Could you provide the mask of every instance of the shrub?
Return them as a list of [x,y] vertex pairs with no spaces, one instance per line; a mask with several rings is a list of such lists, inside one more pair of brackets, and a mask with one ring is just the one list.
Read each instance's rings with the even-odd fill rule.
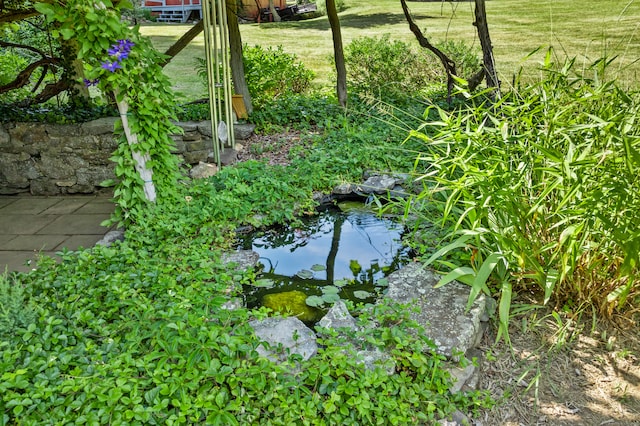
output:
[[[345,48],[345,59],[347,67],[349,89],[358,94],[391,102],[402,101],[422,95],[435,84],[444,84],[446,80],[446,75],[437,57],[424,49],[415,49],[410,44],[396,40],[391,40],[387,34],[379,38],[367,37],[355,39]],[[445,42],[438,46],[458,64],[460,77],[478,70],[480,63],[475,53],[463,43]]]
[[[473,286],[472,297],[481,292],[500,294],[501,332],[507,330],[512,291],[539,290],[543,302],[553,301],[570,309],[583,304],[591,305],[603,315],[608,316],[640,303],[640,286],[637,281],[640,245],[640,181],[637,177],[640,166],[640,132],[635,124],[640,113],[639,93],[625,93],[612,82],[601,81],[603,59],[592,66],[595,78],[572,74],[573,61],[558,70],[547,56],[544,80],[506,95],[495,105],[479,94],[467,107],[450,113],[433,106],[426,115],[436,118],[411,134],[425,143],[419,159],[425,188],[418,199],[439,207],[445,222],[451,225],[452,243],[438,251],[429,259],[450,272],[441,282],[459,279]],[[442,256],[461,249],[463,254],[456,260]]]
[[[253,46],[243,45],[243,60],[246,80],[255,108],[268,101],[286,94],[306,92],[314,76],[313,72],[304,66],[295,55],[286,53],[281,46],[264,48],[260,46]],[[206,86],[207,82],[206,60],[202,58],[196,58],[197,63],[196,67],[198,74]]]

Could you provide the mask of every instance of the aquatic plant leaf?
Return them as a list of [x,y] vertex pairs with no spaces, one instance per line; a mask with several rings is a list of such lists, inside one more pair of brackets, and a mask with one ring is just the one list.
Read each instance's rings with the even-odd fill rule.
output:
[[302,279],[309,279],[313,278],[313,272],[309,270],[304,269],[297,272],[296,275],[297,276]]
[[350,283],[349,282],[349,281],[345,279],[338,279],[333,282],[334,286],[341,287],[343,287]]
[[322,295],[322,300],[326,303],[334,303],[340,300],[340,298],[338,294],[334,293],[327,293]]
[[308,306],[315,307],[319,307],[323,305],[324,301],[322,297],[313,295],[315,296],[310,296],[306,298],[306,303]]
[[255,287],[264,288],[270,288],[274,286],[275,282],[271,279],[263,278],[265,279],[259,279],[255,281],[252,285]]
[[339,293],[340,289],[338,287],[332,286],[328,285],[330,286],[325,286],[321,288],[322,292],[325,294],[335,294]]
[[324,265],[318,264],[314,264],[311,268],[312,271],[322,271],[326,270],[326,266]]
[[359,299],[365,299],[369,297],[373,296],[373,294],[369,292],[360,290],[356,291],[354,291],[353,296]]
[[373,284],[376,286],[383,287],[387,287],[389,284],[388,279],[386,278],[382,278],[378,280]]

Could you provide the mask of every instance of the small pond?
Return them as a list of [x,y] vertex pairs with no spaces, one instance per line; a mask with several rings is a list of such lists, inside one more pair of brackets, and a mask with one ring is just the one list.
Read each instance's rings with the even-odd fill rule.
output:
[[265,306],[277,311],[296,315],[305,322],[312,323],[320,319],[332,303],[339,299],[347,299],[355,302],[372,303],[384,292],[387,284],[386,276],[403,265],[410,261],[410,250],[402,244],[401,240],[404,229],[402,225],[387,218],[380,217],[363,203],[350,201],[320,210],[318,215],[304,219],[303,225],[295,227],[291,226],[244,235],[239,248],[258,252],[264,270],[255,286],[248,286],[244,289],[248,308]]

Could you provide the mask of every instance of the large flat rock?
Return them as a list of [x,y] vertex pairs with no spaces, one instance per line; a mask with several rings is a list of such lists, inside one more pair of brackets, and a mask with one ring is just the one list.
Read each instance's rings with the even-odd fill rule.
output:
[[471,287],[455,281],[439,288],[434,288],[441,277],[433,271],[418,263],[412,263],[401,269],[390,274],[388,292],[386,297],[400,303],[409,304],[416,308],[416,312],[410,313],[412,319],[424,326],[427,336],[434,341],[437,347],[437,352],[448,357],[454,357],[460,352],[464,353],[478,344],[484,328],[482,322],[488,319],[486,314],[487,300],[483,294],[479,296],[467,312],[466,307]]

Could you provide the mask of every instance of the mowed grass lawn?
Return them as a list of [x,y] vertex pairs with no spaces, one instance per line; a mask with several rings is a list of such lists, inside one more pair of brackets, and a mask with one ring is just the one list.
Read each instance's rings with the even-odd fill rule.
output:
[[[546,48],[551,46],[560,57],[576,57],[579,63],[586,66],[602,56],[619,56],[611,70],[626,86],[638,87],[637,81],[640,76],[640,0],[489,0],[486,4],[489,27],[499,74],[504,85],[509,85],[515,73],[524,67],[524,76],[535,78],[537,64],[543,60]],[[281,45],[286,52],[293,53],[308,67],[316,72],[315,87],[331,90],[333,77],[331,29],[325,16],[304,21],[240,25],[243,42],[250,45],[273,46]],[[388,34],[394,39],[406,41],[418,47],[403,15],[399,0],[345,0],[346,8],[340,15],[344,46],[348,45],[355,38]],[[473,21],[473,2],[408,2],[415,20],[425,34],[435,43],[447,40],[461,40],[481,52]],[[204,42],[201,34],[164,69],[181,101],[205,97],[205,89],[195,73],[196,57],[204,57]],[[142,33],[150,37],[157,48],[163,52],[188,29],[189,25],[148,24],[141,28]],[[545,48],[529,58],[530,53],[540,47]]]

